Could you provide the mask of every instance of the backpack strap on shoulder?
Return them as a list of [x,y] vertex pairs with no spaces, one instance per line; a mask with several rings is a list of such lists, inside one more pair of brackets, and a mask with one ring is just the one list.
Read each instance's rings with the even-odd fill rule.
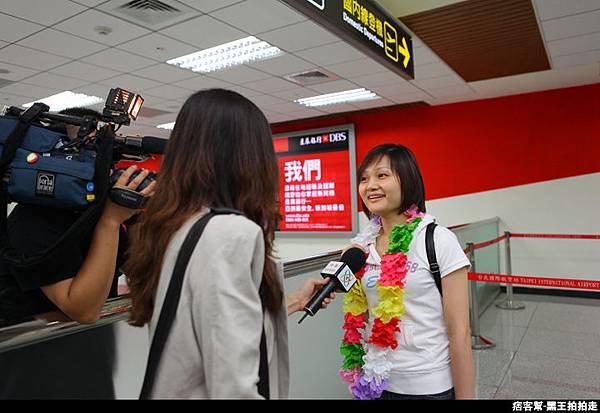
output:
[[432,273],[437,288],[441,296],[443,297],[440,268],[437,261],[435,249],[434,236],[434,232],[437,225],[434,221],[428,225],[426,231],[426,251],[431,273]]

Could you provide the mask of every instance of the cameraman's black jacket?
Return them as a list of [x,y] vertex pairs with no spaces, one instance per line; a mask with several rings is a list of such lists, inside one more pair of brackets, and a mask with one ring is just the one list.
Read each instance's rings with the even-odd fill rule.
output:
[[[43,294],[40,288],[75,276],[86,257],[96,226],[104,208],[110,186],[109,180],[114,142],[114,132],[112,127],[105,126],[97,133],[94,145],[96,150],[94,182],[96,198],[83,212],[74,212],[70,210],[36,206],[31,203],[18,204],[7,220],[5,212],[8,198],[4,183],[0,180],[0,273],[0,325],[21,321],[32,315],[55,308]],[[40,110],[47,112],[49,108],[37,103],[20,117],[17,125],[5,140],[0,158],[0,174],[4,174],[10,166],[19,148],[23,144],[29,127],[40,115]],[[120,245],[121,255],[125,247]]]
[[[76,241],[64,243],[56,252],[59,256],[42,271],[19,269],[12,266],[0,258],[0,325],[22,321],[33,315],[57,309],[53,303],[47,299],[40,288],[75,276],[81,267],[87,255],[95,228],[91,227],[89,231]],[[28,256],[34,256],[54,245],[57,241],[75,222],[82,214],[66,210],[54,209],[31,205],[18,204],[8,218],[8,232],[11,246]],[[121,227],[118,254],[115,276],[109,297],[115,297],[117,292],[117,279],[120,274],[119,268],[122,262],[127,243],[126,233]]]

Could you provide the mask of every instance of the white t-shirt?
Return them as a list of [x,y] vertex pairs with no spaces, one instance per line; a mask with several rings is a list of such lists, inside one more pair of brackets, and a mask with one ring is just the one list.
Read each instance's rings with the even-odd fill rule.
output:
[[[405,280],[404,297],[405,314],[400,319],[400,332],[396,333],[398,347],[390,352],[389,359],[393,366],[387,390],[395,393],[416,395],[435,394],[450,390],[453,386],[450,365],[449,341],[443,314],[441,297],[429,268],[425,244],[426,226],[435,220],[434,216],[426,215],[413,234],[413,239],[409,247],[407,268],[408,272]],[[381,272],[381,258],[377,252],[375,242],[379,227],[370,224],[371,235],[361,234],[352,241],[369,250],[365,272],[361,282],[369,304],[369,322],[364,336],[369,338],[374,318],[373,310],[380,303],[376,284]],[[442,278],[455,271],[471,265],[455,235],[445,227],[438,226],[434,233],[436,256]]]

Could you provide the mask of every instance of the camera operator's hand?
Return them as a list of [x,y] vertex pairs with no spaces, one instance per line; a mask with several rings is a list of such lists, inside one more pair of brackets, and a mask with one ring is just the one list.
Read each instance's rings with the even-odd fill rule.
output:
[[[140,209],[134,209],[126,208],[115,203],[108,199],[104,209],[102,219],[106,220],[119,225],[126,221],[141,211]],[[123,172],[113,187],[127,188],[135,191],[148,175],[150,172],[147,170],[143,170],[130,182],[131,177],[137,169],[137,166],[133,165]],[[150,197],[153,196],[156,182],[153,182],[143,190],[139,192],[146,197]]]

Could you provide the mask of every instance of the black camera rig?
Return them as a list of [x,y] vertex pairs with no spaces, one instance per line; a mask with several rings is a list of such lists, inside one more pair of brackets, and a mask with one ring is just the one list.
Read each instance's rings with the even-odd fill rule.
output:
[[[142,161],[153,154],[163,154],[167,140],[153,137],[123,136],[116,133],[122,126],[127,125],[137,118],[144,101],[141,96],[120,88],[110,89],[103,112],[99,117],[89,116],[78,116],[50,113],[48,105],[36,103],[26,111],[16,107],[6,107],[0,119],[0,146],[3,150],[0,169],[8,195],[8,201],[31,203],[53,207],[79,210],[84,209],[98,199],[98,192],[109,192],[112,201],[129,208],[142,208],[147,199],[138,192],[123,188],[112,188],[117,179],[105,180],[106,170],[114,170],[117,162],[124,159]],[[77,136],[72,139],[67,136],[67,127],[77,127]],[[139,188],[147,187],[157,176],[150,174]],[[19,169],[23,157],[28,166]],[[97,156],[102,152],[106,152],[105,156]],[[16,134],[22,135],[19,140]]]
[[[123,159],[141,160],[154,154],[162,153],[166,141],[158,138],[116,135],[118,129],[136,119],[143,103],[142,96],[117,88],[110,91],[104,110],[99,117],[84,116],[80,117],[51,113],[48,106],[38,102],[26,110],[16,107],[6,107],[0,111],[0,261],[16,277],[26,277],[30,274],[43,273],[64,267],[64,261],[68,259],[74,248],[90,241],[108,198],[127,207],[136,209],[143,206],[144,197],[138,192],[120,188],[113,188],[115,179],[122,171],[115,170],[117,162]],[[64,233],[60,234],[52,245],[37,253],[26,253],[10,243],[7,208],[9,202],[33,205],[43,208],[50,208],[74,211],[74,221]],[[77,127],[76,136],[68,136],[69,128]],[[147,186],[150,182],[143,182],[137,189]],[[33,237],[37,234],[26,234]]]

